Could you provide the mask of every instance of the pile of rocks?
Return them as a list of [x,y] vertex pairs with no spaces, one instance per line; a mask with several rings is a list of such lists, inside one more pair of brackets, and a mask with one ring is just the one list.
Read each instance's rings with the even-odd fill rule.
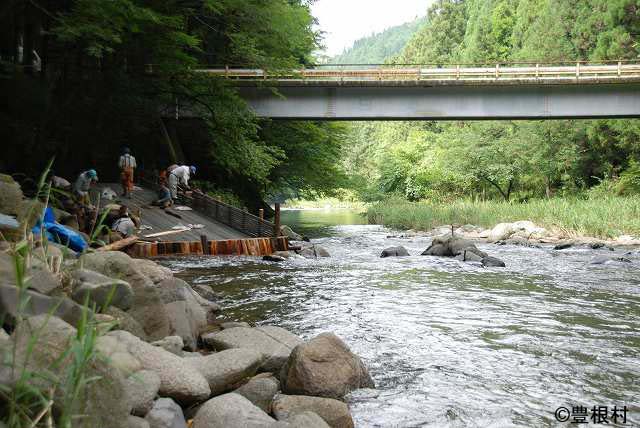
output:
[[325,248],[320,245],[305,241],[289,241],[289,251],[277,251],[270,255],[264,256],[263,260],[274,262],[282,262],[292,258],[305,258],[309,259],[326,258],[330,257],[330,253]]
[[[98,356],[92,364],[91,374],[98,378],[86,388],[84,396],[77,403],[77,412],[87,415],[77,426],[185,428],[190,420],[193,428],[245,426],[318,427],[352,427],[353,422],[346,404],[342,401],[345,395],[356,388],[373,387],[373,382],[361,360],[334,334],[322,334],[306,342],[294,334],[275,326],[250,327],[247,323],[229,322],[219,324],[215,319],[220,308],[214,301],[211,290],[191,286],[173,275],[171,271],[151,261],[133,259],[121,252],[96,252],[63,262],[59,273],[52,272],[48,261],[61,255],[54,245],[35,258],[28,271],[31,279],[25,321],[17,321],[18,290],[10,256],[0,251],[0,315],[11,334],[0,328],[0,349],[8,351],[16,347],[16,364],[26,365],[35,372],[46,372],[54,361],[59,361],[73,338],[83,315],[81,304],[87,301],[95,308],[90,317],[101,327],[95,348]],[[0,369],[0,383],[10,384],[15,381],[4,369]],[[29,343],[34,337],[38,339],[32,348]],[[13,351],[1,357],[8,358]]]

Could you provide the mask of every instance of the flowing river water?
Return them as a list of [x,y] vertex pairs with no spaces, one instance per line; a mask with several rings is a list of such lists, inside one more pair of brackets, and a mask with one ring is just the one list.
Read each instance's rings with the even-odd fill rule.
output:
[[[220,297],[226,319],[281,326],[307,339],[327,330],[337,333],[365,361],[376,383],[376,389],[356,391],[347,398],[357,427],[450,427],[577,426],[556,420],[554,413],[561,405],[572,411],[575,406],[587,407],[586,421],[592,425],[592,406],[607,406],[610,424],[613,407],[627,406],[627,424],[619,426],[639,426],[640,414],[640,254],[617,250],[613,253],[606,250],[531,248],[478,244],[481,249],[504,260],[508,268],[485,268],[453,260],[418,255],[429,245],[430,238],[388,238],[391,232],[379,226],[365,225],[362,218],[350,212],[285,211],[282,220],[327,249],[333,257],[319,260],[293,259],[279,265],[250,258],[181,259],[167,262],[184,279],[210,285]],[[379,259],[383,247],[405,245],[412,257]],[[632,263],[615,262],[595,265],[590,263],[596,255],[626,256]]]

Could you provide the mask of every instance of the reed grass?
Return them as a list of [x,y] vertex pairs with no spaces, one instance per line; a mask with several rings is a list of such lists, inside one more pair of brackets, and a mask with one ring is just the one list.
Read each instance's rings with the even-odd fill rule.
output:
[[614,238],[621,235],[640,236],[640,196],[618,197],[609,195],[608,197],[585,199],[538,199],[523,203],[513,203],[498,201],[473,201],[463,200],[450,203],[414,202],[392,199],[372,204],[367,210],[367,216],[370,223],[384,225],[388,227],[400,229],[430,230],[438,226],[454,224],[462,225],[469,224],[490,228],[499,223],[523,220],[530,220],[538,225],[563,235],[574,236],[590,236],[600,238]]

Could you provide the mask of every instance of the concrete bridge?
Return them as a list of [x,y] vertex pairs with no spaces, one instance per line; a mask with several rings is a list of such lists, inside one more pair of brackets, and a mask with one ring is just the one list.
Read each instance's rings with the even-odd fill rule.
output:
[[461,67],[433,68],[390,66],[361,67],[333,66],[271,74],[263,70],[232,68],[206,69],[198,72],[231,80],[257,115],[274,119],[351,120],[449,120],[598,118],[625,118],[640,117],[640,64],[619,62],[607,65],[591,65],[579,63],[569,66],[530,65],[522,67]]

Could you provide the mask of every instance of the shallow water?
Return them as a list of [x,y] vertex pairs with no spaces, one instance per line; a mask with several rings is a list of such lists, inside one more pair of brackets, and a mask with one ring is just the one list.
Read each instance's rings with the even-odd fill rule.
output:
[[[387,237],[391,231],[368,225],[334,225],[364,221],[353,214],[327,213],[324,221],[322,211],[284,212],[282,221],[312,237],[333,255],[325,260],[294,259],[279,265],[248,258],[191,259],[168,262],[184,279],[210,285],[220,297],[226,319],[282,326],[306,338],[331,330],[344,339],[365,361],[378,387],[374,390],[359,390],[347,397],[357,426],[432,426],[437,427],[576,426],[555,421],[554,412],[558,407],[585,406],[589,411],[594,406],[627,406],[627,426],[636,426],[640,420],[640,358],[640,258],[637,253],[630,255],[633,263],[589,264],[597,254],[623,256],[625,251],[538,249],[482,244],[478,247],[507,262],[507,268],[485,268],[467,263],[418,255],[429,245],[430,238],[400,239]],[[412,257],[379,259],[382,248],[404,244]]]

